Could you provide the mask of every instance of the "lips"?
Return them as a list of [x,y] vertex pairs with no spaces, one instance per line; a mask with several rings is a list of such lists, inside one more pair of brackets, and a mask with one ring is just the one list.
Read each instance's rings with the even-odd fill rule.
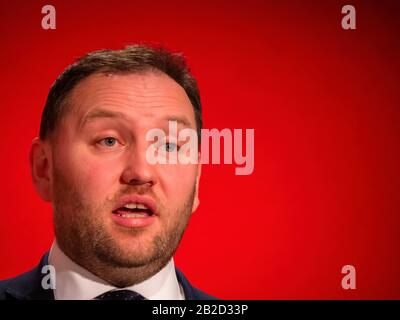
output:
[[145,205],[140,203],[129,203],[121,207],[116,210],[112,213],[117,214],[125,218],[142,218],[153,215],[153,211]]
[[153,199],[147,196],[137,195],[131,195],[121,198],[120,200],[112,212],[113,212],[113,219],[117,224],[122,226],[131,228],[136,227],[141,227],[146,226],[152,223],[158,214],[155,203]]

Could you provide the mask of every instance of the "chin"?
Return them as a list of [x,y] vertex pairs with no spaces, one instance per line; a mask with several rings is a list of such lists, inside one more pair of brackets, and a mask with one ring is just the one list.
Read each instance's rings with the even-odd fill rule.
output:
[[115,244],[122,256],[129,258],[138,257],[139,260],[143,259],[144,256],[152,256],[156,250],[155,246],[154,239],[149,237],[141,237],[143,238],[135,237],[127,237],[125,236],[121,239],[117,240]]

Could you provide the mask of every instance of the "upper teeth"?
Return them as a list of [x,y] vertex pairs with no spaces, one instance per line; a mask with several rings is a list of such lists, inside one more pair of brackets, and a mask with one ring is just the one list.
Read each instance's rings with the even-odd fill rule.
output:
[[129,203],[123,206],[126,208],[131,209],[148,209],[148,207],[142,204],[138,203]]

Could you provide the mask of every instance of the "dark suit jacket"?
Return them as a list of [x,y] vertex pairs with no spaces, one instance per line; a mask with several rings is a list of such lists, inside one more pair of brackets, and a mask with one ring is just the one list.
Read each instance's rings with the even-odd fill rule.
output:
[[[48,252],[42,258],[38,266],[28,272],[11,279],[0,281],[0,300],[54,300],[54,294],[52,289],[43,289],[41,284],[42,278],[46,275],[41,273],[42,267],[48,264]],[[188,300],[214,300],[215,298],[193,287],[180,270],[176,269],[176,275],[184,291],[185,297]]]

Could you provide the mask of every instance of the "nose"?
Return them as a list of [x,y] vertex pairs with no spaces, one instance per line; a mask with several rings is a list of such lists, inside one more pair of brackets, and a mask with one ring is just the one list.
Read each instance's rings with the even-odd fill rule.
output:
[[146,146],[141,146],[137,145],[131,147],[126,154],[125,166],[121,176],[121,183],[125,184],[141,186],[145,185],[149,186],[153,186],[156,182],[155,166],[149,163],[146,158]]

